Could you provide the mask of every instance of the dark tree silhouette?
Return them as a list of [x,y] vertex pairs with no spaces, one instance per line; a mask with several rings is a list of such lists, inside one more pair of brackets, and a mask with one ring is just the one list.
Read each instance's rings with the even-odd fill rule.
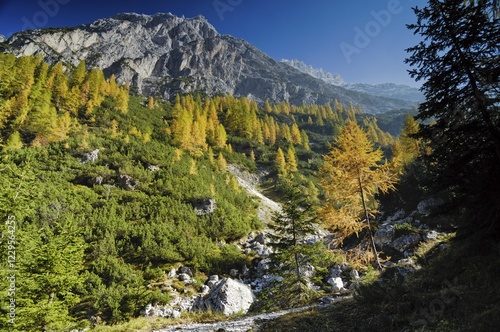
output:
[[420,106],[418,118],[422,120],[436,120],[430,125],[422,125],[420,135],[429,142],[432,152],[429,157],[429,172],[431,181],[439,185],[434,189],[449,190],[456,204],[462,204],[488,206],[490,226],[497,220],[500,209],[500,114],[500,29],[498,11],[498,1],[430,0],[425,8],[413,8],[418,22],[407,26],[424,39],[415,46],[408,49],[410,56],[406,61],[414,68],[408,72],[417,80],[424,80],[422,88],[427,100]]

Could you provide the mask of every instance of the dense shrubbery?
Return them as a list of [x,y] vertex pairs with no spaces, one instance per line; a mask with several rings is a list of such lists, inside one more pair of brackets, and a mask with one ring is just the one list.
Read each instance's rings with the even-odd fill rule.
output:
[[[50,66],[37,57],[17,58],[0,54],[0,107],[1,177],[0,218],[16,217],[16,327],[21,330],[60,330],[86,325],[91,317],[113,323],[130,319],[150,302],[168,302],[168,294],[146,286],[162,279],[165,270],[183,263],[206,273],[226,273],[233,267],[240,267],[248,261],[231,242],[262,226],[256,217],[256,203],[239,187],[235,178],[226,169],[227,163],[235,163],[249,170],[256,170],[258,164],[273,170],[270,177],[279,179],[274,185],[278,192],[287,180],[302,186],[304,193],[314,198],[318,196],[318,189],[312,176],[317,169],[327,142],[342,123],[349,118],[362,117],[355,108],[344,109],[341,105],[291,106],[285,103],[265,106],[263,110],[245,98],[185,96],[171,103],[129,95],[127,87],[119,87],[111,76],[107,81],[97,68],[87,72],[84,61],[75,68],[66,68],[61,64]],[[211,215],[196,215],[193,203],[202,198],[214,198],[218,206]],[[363,124],[380,143],[387,144],[390,136],[380,131],[373,120],[365,118]],[[278,149],[285,151],[283,162],[287,174],[279,174],[275,159]],[[2,326],[7,324],[7,306],[3,301],[0,309]],[[98,149],[98,159],[82,162],[84,155]],[[7,269],[1,271],[1,288],[8,289]],[[7,251],[1,250],[1,262],[7,262]],[[1,237],[0,247],[7,248],[7,237]]]

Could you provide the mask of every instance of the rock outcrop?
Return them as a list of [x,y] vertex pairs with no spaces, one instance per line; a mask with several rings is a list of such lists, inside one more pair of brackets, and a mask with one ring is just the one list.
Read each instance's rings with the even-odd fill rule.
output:
[[229,94],[248,97],[260,101],[268,99],[279,102],[286,101],[293,104],[312,103],[320,104],[336,100],[345,105],[360,105],[365,113],[380,113],[395,109],[410,108],[412,103],[394,99],[378,97],[351,91],[323,82],[284,63],[278,62],[247,42],[228,35],[220,35],[204,17],[181,18],[171,14],[142,15],[131,13],[123,13],[110,18],[97,20],[93,23],[71,28],[33,30],[16,33],[6,41],[9,50],[17,55],[39,54],[52,63],[63,61],[75,66],[85,58],[88,68],[100,67],[108,77],[113,73],[120,84],[130,83],[133,89],[145,95],[163,96],[167,100],[179,93],[203,91],[208,95]]
[[377,248],[394,259],[398,259],[411,257],[421,242],[436,241],[440,236],[445,234],[431,229],[422,221],[435,209],[444,203],[441,199],[430,198],[419,202],[415,210],[407,215],[404,210],[397,211],[391,215],[384,218],[382,223],[374,234],[374,241]]
[[213,286],[208,295],[204,296],[200,295],[195,303],[193,309],[198,310],[211,310],[215,312],[219,312],[225,315],[230,315],[238,313],[246,313],[250,308],[250,307],[255,300],[253,293],[249,286],[239,281],[229,278],[224,278]]
[[88,153],[84,154],[81,160],[82,163],[85,163],[89,161],[92,162],[94,162],[98,160],[98,154],[100,150],[98,149],[96,149]]
[[192,202],[196,215],[201,216],[210,215],[214,213],[217,207],[217,204],[215,199],[211,198],[204,198],[202,199],[196,199]]

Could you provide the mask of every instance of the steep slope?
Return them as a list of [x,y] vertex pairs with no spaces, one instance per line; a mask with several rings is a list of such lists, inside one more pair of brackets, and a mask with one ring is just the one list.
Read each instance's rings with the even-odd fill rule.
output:
[[259,204],[257,210],[257,215],[261,221],[265,224],[269,223],[272,219],[274,214],[281,211],[281,205],[275,201],[269,198],[259,191],[256,186],[264,179],[264,174],[268,173],[264,171],[262,175],[251,174],[246,171],[240,169],[234,165],[228,165],[229,172],[235,176],[238,182],[239,186],[243,188],[247,191],[250,196],[255,197],[259,200]]
[[210,95],[229,93],[238,96],[248,96],[260,101],[267,99],[275,101],[287,101],[293,104],[330,102],[336,99],[344,105],[352,104],[361,106],[365,113],[379,113],[391,110],[411,107],[411,102],[373,96],[362,93],[349,91],[341,87],[331,85],[303,73],[287,64],[278,62],[245,41],[226,35],[219,34],[205,18],[200,16],[189,19],[177,17],[171,14],[142,15],[131,13],[123,13],[111,18],[98,20],[90,24],[72,28],[34,30],[17,33],[6,41],[16,55],[42,54],[48,62],[64,61],[76,65],[85,58],[88,67],[100,67],[108,76],[114,73],[119,83],[129,82],[139,92],[146,95],[159,95],[165,98],[172,98],[175,94],[202,91]]

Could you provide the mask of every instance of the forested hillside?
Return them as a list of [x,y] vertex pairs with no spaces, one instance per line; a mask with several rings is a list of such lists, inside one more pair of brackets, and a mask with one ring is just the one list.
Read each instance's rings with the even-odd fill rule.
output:
[[[225,96],[206,98],[200,94],[179,96],[172,102],[130,94],[127,87],[117,85],[113,76],[106,78],[99,69],[87,70],[84,61],[74,68],[61,63],[51,66],[34,56],[18,58],[1,53],[0,62],[1,196],[1,219],[9,222],[12,232],[1,238],[2,253],[1,260],[12,263],[9,270],[2,270],[2,289],[9,289],[9,271],[15,271],[16,328],[20,330],[45,330],[58,331],[89,324],[91,320],[109,324],[127,320],[138,315],[147,303],[167,303],[170,295],[155,285],[172,266],[186,265],[195,269],[200,276],[211,273],[226,273],[232,268],[250,264],[252,256],[245,255],[231,243],[262,227],[256,215],[256,202],[239,187],[235,177],[225,170],[229,162],[254,172],[259,166],[271,171],[269,182],[277,184],[277,194],[285,180],[297,183],[304,194],[317,196],[320,190],[314,175],[332,138],[348,120],[357,120],[366,129],[369,137],[385,148],[395,139],[378,128],[375,118],[363,115],[358,108],[338,104],[292,106],[286,103],[260,105],[248,99]],[[203,213],[206,201],[216,201],[216,209],[211,213]],[[7,326],[9,308],[2,302],[2,325]]]
[[[410,75],[418,81],[422,80],[426,101],[420,105],[416,118],[418,122],[406,121],[405,130],[392,149],[402,170],[396,192],[380,198],[385,206],[400,210],[383,221],[376,232],[381,235],[405,233],[414,238],[424,229],[447,233],[420,245],[396,264],[386,264],[378,280],[358,288],[353,299],[327,309],[292,315],[263,325],[262,331],[492,331],[498,330],[500,313],[500,288],[498,274],[500,270],[500,108],[499,87],[500,3],[495,0],[474,1],[430,0],[422,7],[414,7],[415,21],[407,27],[423,39],[408,50],[407,63],[411,66]],[[417,203],[422,196],[437,203],[432,208],[422,209],[425,204]],[[331,165],[337,166],[339,152],[335,147]],[[389,247],[383,253],[390,255]]]

